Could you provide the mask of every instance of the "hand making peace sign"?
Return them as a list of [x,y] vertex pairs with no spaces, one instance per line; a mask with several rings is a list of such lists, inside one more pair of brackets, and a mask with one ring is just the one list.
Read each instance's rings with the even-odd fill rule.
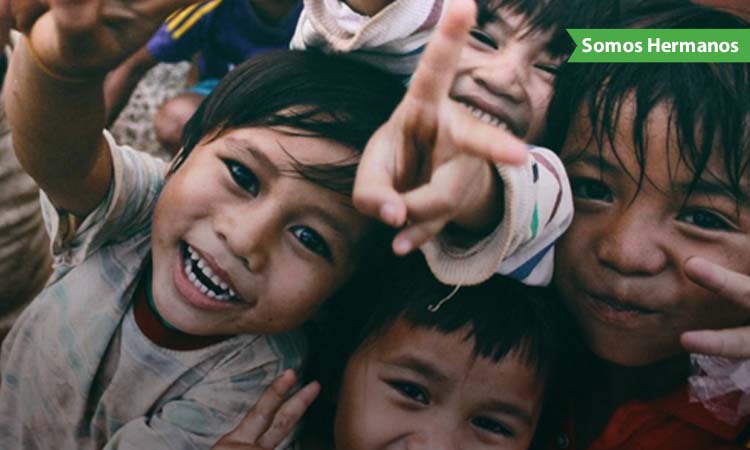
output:
[[393,245],[396,254],[405,254],[433,238],[449,223],[454,223],[469,231],[483,232],[496,226],[502,210],[501,190],[491,162],[513,164],[523,163],[527,156],[527,145],[507,131],[482,122],[471,114],[467,108],[449,96],[461,52],[469,36],[469,29],[475,22],[475,5],[473,0],[452,0],[421,58],[405,97],[387,123],[378,130],[368,143],[357,174],[354,191],[355,206],[364,213],[377,218],[394,227],[406,226],[395,238]]

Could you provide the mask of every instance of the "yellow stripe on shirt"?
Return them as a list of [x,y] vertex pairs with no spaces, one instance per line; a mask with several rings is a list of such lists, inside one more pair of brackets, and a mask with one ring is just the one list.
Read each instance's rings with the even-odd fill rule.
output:
[[200,3],[196,3],[188,7],[177,11],[173,13],[167,20],[167,30],[171,32],[180,25],[184,18],[187,16],[200,5]]
[[222,0],[211,0],[198,9],[195,13],[184,22],[177,30],[172,33],[172,38],[176,40],[180,38],[183,34],[189,30],[191,26],[195,24],[199,20],[208,13],[217,7],[221,4]]

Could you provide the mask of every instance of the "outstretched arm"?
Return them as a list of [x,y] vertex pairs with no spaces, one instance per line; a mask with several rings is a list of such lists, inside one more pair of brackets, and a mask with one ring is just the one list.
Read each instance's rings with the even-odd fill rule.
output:
[[54,0],[48,3],[35,0],[12,0],[0,11],[2,23],[12,23],[26,35],[13,56],[5,85],[5,107],[14,135],[14,144],[18,158],[24,168],[37,182],[56,206],[83,217],[98,204],[107,192],[112,174],[111,157],[102,136],[104,121],[104,104],[102,90],[104,75],[137,48],[141,47],[168,13],[187,0],[136,0],[128,4],[101,0]]

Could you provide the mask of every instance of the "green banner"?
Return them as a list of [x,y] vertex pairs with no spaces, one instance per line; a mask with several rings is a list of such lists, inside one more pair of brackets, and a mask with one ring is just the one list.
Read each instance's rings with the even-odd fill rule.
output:
[[750,62],[750,29],[567,29],[577,46],[568,61],[573,63],[608,62],[626,63],[631,62],[685,63],[700,62]]

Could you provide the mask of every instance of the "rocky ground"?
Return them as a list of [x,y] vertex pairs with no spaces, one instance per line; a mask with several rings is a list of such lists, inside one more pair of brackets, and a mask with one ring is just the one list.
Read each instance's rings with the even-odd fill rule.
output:
[[160,105],[167,99],[183,91],[185,87],[185,79],[191,64],[186,62],[177,64],[160,64],[156,66],[143,78],[131,97],[130,101],[113,125],[110,130],[118,143],[130,145],[134,148],[168,159],[168,155],[156,140],[152,125],[152,117]]

